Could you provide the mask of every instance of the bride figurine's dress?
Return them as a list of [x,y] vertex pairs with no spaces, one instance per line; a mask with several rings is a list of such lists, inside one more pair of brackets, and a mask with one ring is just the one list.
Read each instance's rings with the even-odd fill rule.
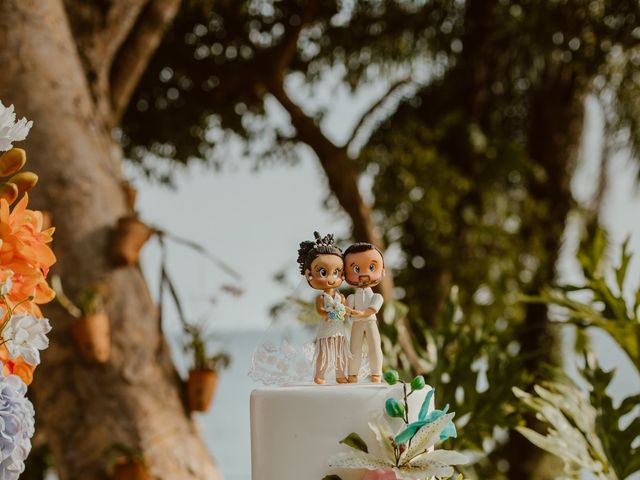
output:
[[346,309],[342,302],[342,295],[336,291],[332,297],[326,293],[322,293],[323,307],[327,314],[327,318],[322,321],[317,332],[315,342],[315,379],[324,380],[326,370],[333,365],[335,369],[336,382],[341,383],[346,382],[347,363],[349,356],[349,345],[345,320]]

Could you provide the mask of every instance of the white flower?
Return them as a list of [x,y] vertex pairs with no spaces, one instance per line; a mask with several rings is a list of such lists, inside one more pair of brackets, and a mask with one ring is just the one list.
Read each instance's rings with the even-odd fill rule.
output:
[[31,449],[31,438],[34,433],[34,409],[31,403],[25,396],[27,389],[26,385],[18,376],[10,375],[5,377],[2,373],[2,365],[0,362],[0,480],[17,480],[24,469],[24,462]]
[[28,134],[34,122],[29,121],[25,118],[16,121],[16,116],[14,112],[14,106],[5,107],[0,100],[0,152],[11,150],[13,142],[24,140]]
[[12,278],[10,274],[4,282],[0,283],[0,294],[3,295],[7,295],[11,290],[13,286],[12,282]]
[[374,470],[379,469],[386,469],[393,470],[399,480],[422,480],[427,477],[447,477],[453,474],[452,465],[460,465],[468,462],[467,457],[457,451],[441,450],[430,450],[439,440],[440,433],[455,414],[447,414],[422,427],[412,439],[410,447],[401,455],[397,466],[391,441],[393,436],[391,427],[383,415],[377,416],[369,425],[381,447],[380,455],[357,451],[336,454],[328,461],[331,468],[350,468]]
[[535,445],[559,457],[565,463],[565,472],[570,475],[583,470],[587,470],[600,480],[617,480],[616,474],[611,470],[607,469],[603,463],[608,457],[597,432],[597,422],[598,412],[589,402],[588,398],[575,385],[558,382],[549,382],[546,389],[538,384],[533,387],[538,396],[532,395],[517,388],[513,388],[515,395],[536,412],[538,418],[549,425],[545,436],[525,427],[515,427],[519,432]]
[[40,362],[40,356],[39,351],[48,347],[49,341],[46,335],[51,329],[48,318],[38,319],[30,315],[24,314],[15,314],[9,319],[2,332],[2,336],[10,356],[14,358],[21,356],[29,365],[38,365]]

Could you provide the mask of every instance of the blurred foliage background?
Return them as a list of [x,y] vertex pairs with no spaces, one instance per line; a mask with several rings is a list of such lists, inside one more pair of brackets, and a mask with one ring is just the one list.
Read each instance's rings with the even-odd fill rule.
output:
[[[241,145],[246,159],[265,169],[275,162],[295,163],[301,147],[313,149],[328,179],[328,208],[345,211],[351,218],[356,239],[374,239],[400,252],[401,261],[393,273],[398,304],[385,323],[385,348],[390,366],[423,371],[438,390],[441,402],[453,404],[463,434],[457,446],[484,453],[466,474],[472,478],[558,478],[560,467],[511,427],[525,423],[544,432],[544,427],[513,394],[512,386],[534,395],[533,386],[551,378],[549,366],[559,363],[558,327],[549,316],[548,302],[568,307],[579,328],[594,326],[608,330],[621,344],[634,335],[637,356],[638,322],[623,316],[636,314],[638,305],[626,306],[622,297],[610,303],[596,272],[604,256],[604,241],[596,227],[610,156],[621,148],[628,148],[637,161],[640,146],[640,4],[635,0],[557,0],[542,2],[530,0],[266,1],[185,1],[141,81],[118,133],[129,157],[149,176],[170,183],[170,169],[157,166],[201,161],[218,168],[229,162],[224,147],[230,140]],[[585,239],[602,238],[598,253],[581,253],[587,287],[606,308],[569,304],[570,287],[544,291],[540,301],[522,301],[555,284],[555,270],[568,215],[578,210],[585,223]],[[338,143],[324,132],[320,123],[329,104],[306,110],[302,100],[313,99],[326,81],[348,87],[354,94],[370,87],[383,92],[378,102],[365,112],[346,142]],[[569,191],[583,134],[586,97],[597,99],[604,116],[606,134],[594,204],[578,207]],[[610,414],[613,406],[603,407],[606,383],[598,379],[590,396],[598,414]],[[396,322],[402,316],[418,359],[399,346]],[[591,318],[594,314],[607,318],[611,329]]]

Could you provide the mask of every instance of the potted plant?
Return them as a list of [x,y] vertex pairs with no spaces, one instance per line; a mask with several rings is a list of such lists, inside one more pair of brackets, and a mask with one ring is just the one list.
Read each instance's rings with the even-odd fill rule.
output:
[[81,304],[82,315],[72,324],[71,329],[74,340],[82,356],[88,361],[94,361],[98,363],[106,363],[110,357],[110,324],[108,316],[105,309],[103,297],[100,288],[96,286],[90,288],[83,294]]
[[219,371],[226,368],[230,365],[230,358],[227,353],[221,352],[212,355],[208,353],[207,339],[204,334],[204,329],[202,325],[188,325],[184,328],[189,340],[185,343],[185,351],[189,352],[193,357],[193,365],[189,372],[188,378],[186,383],[189,412],[206,412],[209,408],[218,383]]
[[121,266],[126,266],[135,264],[138,262],[141,249],[144,245],[155,232],[153,228],[147,225],[139,219],[135,213],[120,218],[115,229],[111,242],[111,254],[114,264]]
[[128,446],[120,443],[115,443],[109,449],[113,456],[109,470],[111,479],[114,480],[150,480],[148,469],[142,452],[140,449]]
[[76,319],[71,326],[71,332],[75,343],[82,357],[88,362],[106,363],[110,357],[110,324],[104,303],[104,284],[95,284],[86,289],[81,296],[80,308],[67,297],[62,289],[60,277],[56,276],[52,280],[52,285],[57,294],[55,299]]

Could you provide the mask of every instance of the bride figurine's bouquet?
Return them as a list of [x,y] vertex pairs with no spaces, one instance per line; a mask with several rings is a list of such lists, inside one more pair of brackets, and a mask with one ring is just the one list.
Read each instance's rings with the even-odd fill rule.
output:
[[42,314],[38,305],[51,301],[55,295],[46,280],[50,268],[56,259],[49,245],[54,229],[47,227],[45,217],[42,212],[28,209],[29,198],[26,192],[37,183],[37,175],[31,172],[21,171],[26,162],[26,154],[23,149],[13,148],[13,142],[24,140],[33,124],[23,118],[17,121],[12,105],[7,108],[0,101],[0,177],[6,177],[4,183],[0,183],[0,461],[0,478],[4,480],[16,480],[24,470],[24,462],[31,449],[31,438],[34,432],[34,408],[26,397],[27,387],[32,382],[34,369],[40,362],[40,351],[48,347],[47,333],[52,329],[49,322]]
[[326,310],[329,321],[338,321],[345,322],[346,308],[342,303],[335,303],[335,304],[327,306]]

